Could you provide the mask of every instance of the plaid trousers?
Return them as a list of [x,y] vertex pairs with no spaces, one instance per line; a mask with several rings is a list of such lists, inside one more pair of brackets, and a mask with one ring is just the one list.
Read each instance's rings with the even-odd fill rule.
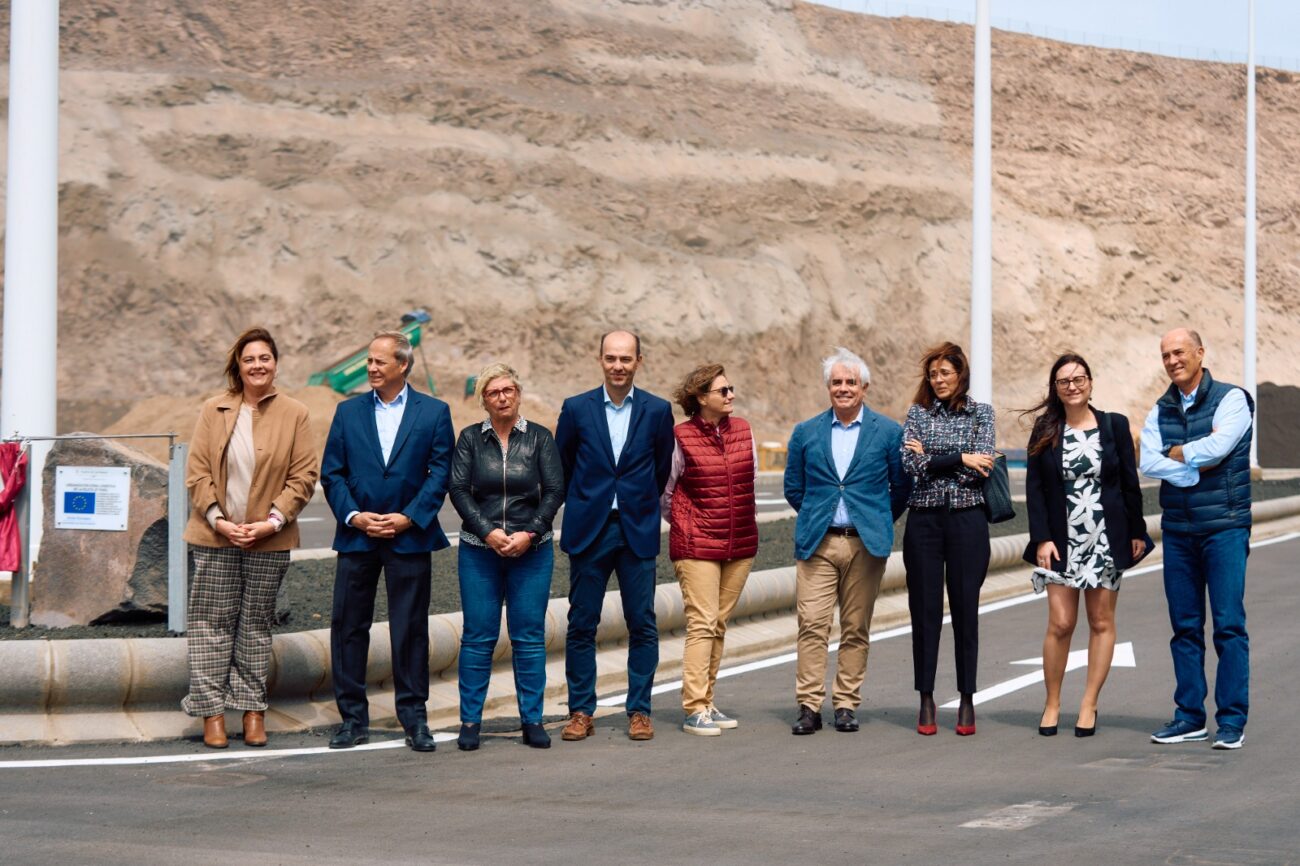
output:
[[190,545],[195,567],[188,603],[188,656],[190,676],[190,692],[182,701],[182,709],[191,716],[203,717],[222,714],[226,709],[262,711],[266,709],[266,683],[271,657],[271,632],[278,589],[291,559],[288,551],[247,552],[235,547],[217,548]]

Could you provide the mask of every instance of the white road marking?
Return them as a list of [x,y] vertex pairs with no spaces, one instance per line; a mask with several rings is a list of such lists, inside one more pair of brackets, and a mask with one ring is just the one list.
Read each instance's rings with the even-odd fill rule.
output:
[[[256,751],[226,751],[138,757],[75,759],[57,759],[14,761],[0,761],[0,769],[19,769],[96,766],[128,766],[187,763],[197,763],[290,757],[308,755],[344,755],[356,752],[375,751],[406,748],[404,738],[364,744],[347,749],[332,750],[327,747],[314,747],[290,749],[275,749]],[[457,739],[455,734],[443,732],[433,734],[436,742],[448,742]]]
[[[973,704],[977,705],[1034,685],[1044,681],[1043,658],[1025,659],[1009,662],[1014,665],[1037,665],[1040,669],[1032,673],[1020,676],[988,688],[976,692],[972,698]],[[1126,642],[1115,646],[1112,667],[1136,667],[1132,642]],[[1069,652],[1065,672],[1087,667],[1088,649]],[[948,709],[959,708],[960,699],[943,704],[941,708]]]
[[1032,801],[1027,803],[1010,805],[994,811],[983,817],[961,824],[962,828],[1007,830],[1014,831],[1026,829],[1049,819],[1065,815],[1074,809],[1077,804],[1069,803],[1054,806],[1041,801]]

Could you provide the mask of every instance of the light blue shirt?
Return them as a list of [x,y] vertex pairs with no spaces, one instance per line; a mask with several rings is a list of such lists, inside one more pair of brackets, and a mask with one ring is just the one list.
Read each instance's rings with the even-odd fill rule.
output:
[[[372,390],[376,428],[384,464],[388,463],[405,410],[409,386],[405,385],[392,402],[385,404],[377,391]],[[344,521],[345,525],[351,525],[352,518],[359,512],[355,511],[349,513]]]
[[[627,440],[632,410],[632,403],[635,392],[634,387],[629,392],[621,405],[615,405],[607,389],[603,387],[605,415],[610,436],[610,441],[616,467],[618,463]],[[610,510],[617,510],[618,504],[616,492]]]
[[405,384],[398,395],[389,403],[384,403],[377,391],[373,391],[375,419],[377,431],[384,463],[388,463],[406,407],[409,386]]
[[[838,476],[842,482],[847,473],[856,450],[865,409],[860,407],[857,418],[847,425],[842,424],[837,417],[831,423],[831,441],[832,455]],[[848,512],[844,497],[840,495],[832,522],[833,526],[852,526],[853,524]]]
[[[1216,409],[1212,425],[1213,431],[1210,435],[1184,445],[1182,451],[1184,462],[1173,460],[1162,453],[1164,447],[1158,423],[1159,406],[1152,408],[1145,421],[1141,436],[1141,472],[1151,478],[1168,482],[1177,487],[1190,487],[1200,482],[1200,467],[1217,464],[1235,448],[1250,427],[1251,417],[1245,394],[1240,388],[1233,388],[1222,400]],[[1188,395],[1180,393],[1184,413],[1195,402],[1198,391]]]

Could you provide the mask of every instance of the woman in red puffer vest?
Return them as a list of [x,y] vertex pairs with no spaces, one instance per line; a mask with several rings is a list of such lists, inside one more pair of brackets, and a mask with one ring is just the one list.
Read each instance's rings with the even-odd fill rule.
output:
[[749,423],[732,415],[735,393],[720,364],[707,364],[689,373],[673,397],[689,417],[674,428],[675,442],[672,471],[662,499],[662,513],[670,524],[670,555],[681,587],[687,624],[683,659],[682,696],[685,715],[684,732],[712,737],[739,724],[713,706],[714,688],[722,653],[727,622],[745,584],[757,550],[758,538],[755,510],[756,449]]

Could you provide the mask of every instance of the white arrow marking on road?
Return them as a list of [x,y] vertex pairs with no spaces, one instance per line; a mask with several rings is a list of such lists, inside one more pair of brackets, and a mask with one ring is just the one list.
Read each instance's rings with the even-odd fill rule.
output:
[[[1015,665],[1034,665],[1040,667],[1038,671],[1017,677],[986,689],[976,692],[973,698],[973,704],[977,705],[1044,681],[1043,661],[1041,657],[1011,661]],[[1116,645],[1112,661],[1112,667],[1137,667],[1131,641]],[[1088,649],[1069,652],[1065,672],[1087,667]],[[961,701],[955,700],[945,704],[941,708],[950,709],[958,708]]]

